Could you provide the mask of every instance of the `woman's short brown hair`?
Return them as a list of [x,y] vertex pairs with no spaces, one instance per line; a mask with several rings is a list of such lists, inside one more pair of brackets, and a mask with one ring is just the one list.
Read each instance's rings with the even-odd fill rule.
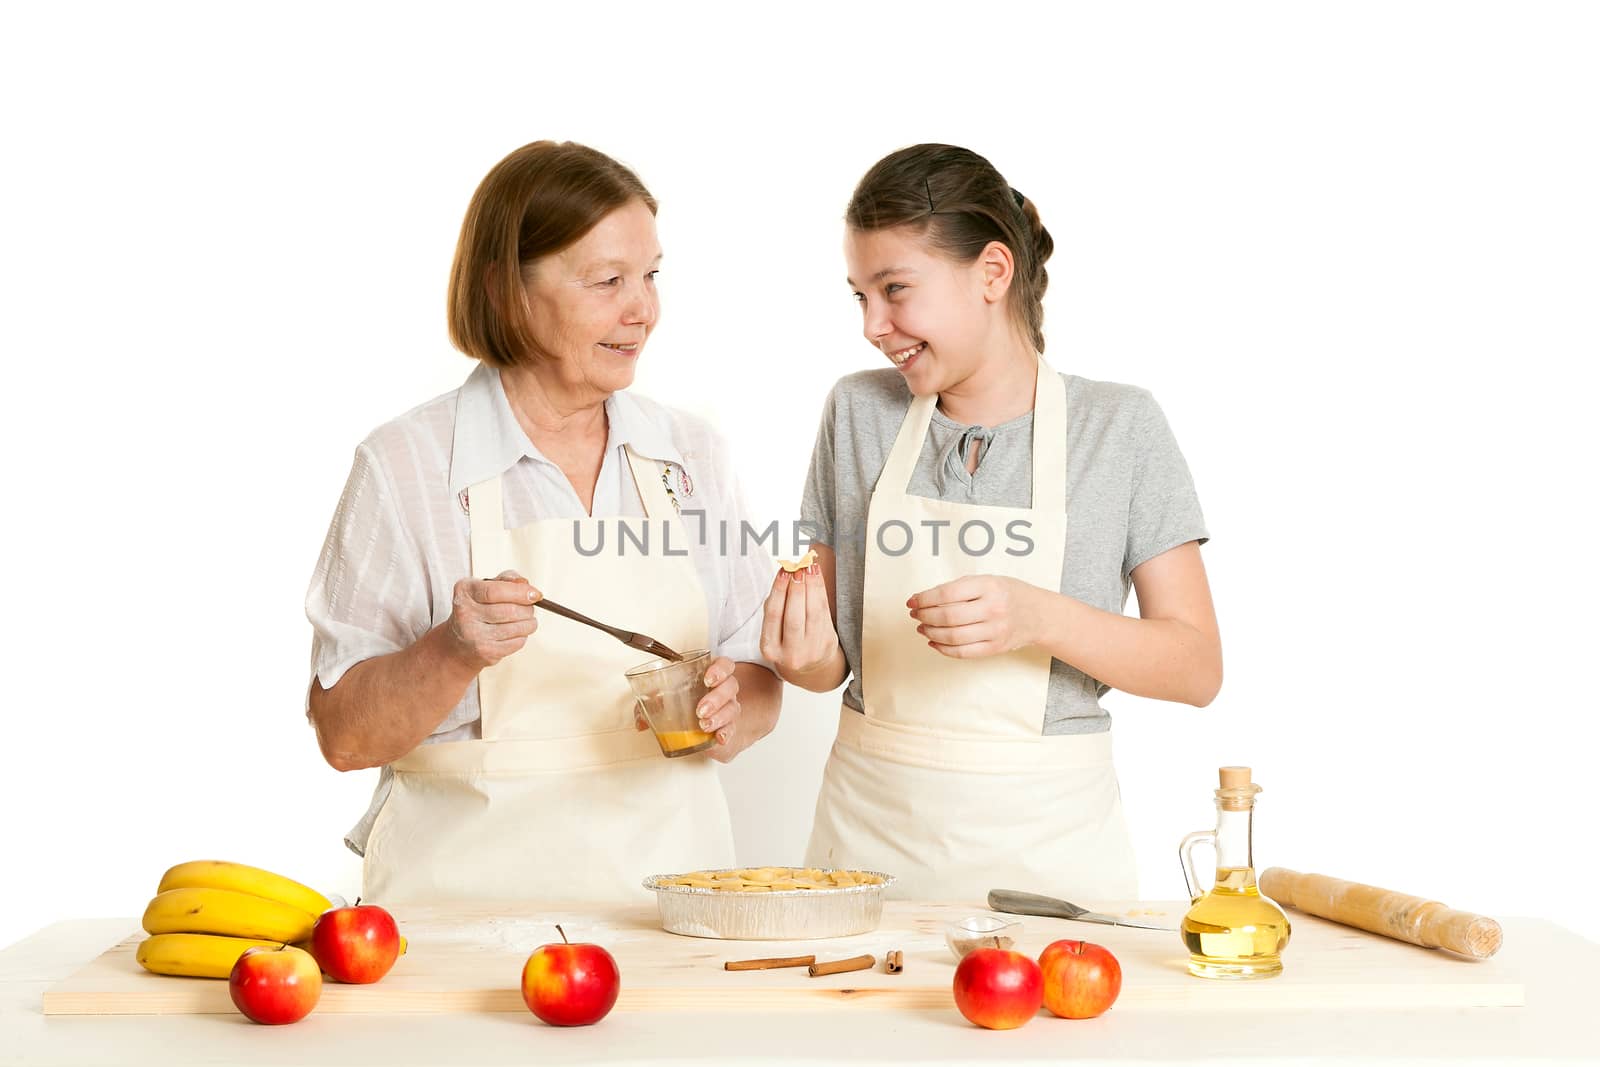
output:
[[525,364],[543,356],[525,312],[524,271],[534,260],[562,251],[577,242],[609,213],[638,198],[655,214],[657,203],[634,171],[599,151],[577,143],[544,140],[521,146],[496,164],[479,184],[466,211],[451,270],[447,306],[449,340],[463,353],[502,368]]
[[847,207],[846,224],[861,232],[903,227],[924,238],[932,248],[961,264],[972,264],[991,241],[1000,241],[1012,252],[1015,274],[1007,295],[1008,309],[1019,332],[1041,354],[1044,350],[1042,298],[1049,280],[1045,264],[1053,250],[1053,241],[1041,221],[1035,205],[1011,187],[987,159],[967,149],[943,144],[921,144],[898,150],[879,161],[860,180]]

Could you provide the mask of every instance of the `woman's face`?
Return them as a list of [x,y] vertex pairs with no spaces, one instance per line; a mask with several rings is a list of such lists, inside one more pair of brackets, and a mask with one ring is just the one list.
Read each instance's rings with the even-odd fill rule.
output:
[[634,200],[608,214],[575,244],[560,252],[539,259],[524,269],[524,288],[535,337],[552,359],[542,364],[570,389],[589,390],[607,395],[631,385],[640,353],[659,316],[655,276],[662,256],[653,215],[642,201]]
[[942,391],[972,376],[992,340],[996,311],[983,257],[965,266],[926,248],[921,237],[902,228],[860,232],[850,227],[846,233],[845,252],[850,288],[863,309],[863,336],[899,369],[913,395],[926,396]]

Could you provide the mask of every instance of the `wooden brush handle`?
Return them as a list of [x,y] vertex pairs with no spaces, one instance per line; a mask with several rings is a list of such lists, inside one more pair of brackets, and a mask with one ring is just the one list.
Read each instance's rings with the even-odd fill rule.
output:
[[1272,900],[1322,918],[1425,947],[1440,947],[1478,960],[1492,956],[1502,945],[1502,927],[1492,918],[1447,908],[1439,902],[1363,884],[1276,867],[1261,872],[1258,882],[1260,891]]

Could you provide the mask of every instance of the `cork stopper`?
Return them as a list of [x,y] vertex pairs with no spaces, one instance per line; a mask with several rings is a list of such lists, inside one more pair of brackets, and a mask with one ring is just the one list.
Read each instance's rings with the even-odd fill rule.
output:
[[1216,793],[1219,806],[1222,810],[1235,811],[1246,811],[1252,808],[1255,794],[1261,791],[1261,787],[1251,782],[1251,768],[1244,766],[1224,766],[1219,768],[1219,779],[1220,787]]

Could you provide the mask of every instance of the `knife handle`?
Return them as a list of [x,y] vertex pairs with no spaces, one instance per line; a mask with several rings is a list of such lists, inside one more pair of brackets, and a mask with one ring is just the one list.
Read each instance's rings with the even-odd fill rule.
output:
[[988,907],[992,910],[1014,914],[1072,919],[1084,913],[1083,909],[1075,907],[1060,899],[1018,891],[998,889],[989,891],[987,898]]

